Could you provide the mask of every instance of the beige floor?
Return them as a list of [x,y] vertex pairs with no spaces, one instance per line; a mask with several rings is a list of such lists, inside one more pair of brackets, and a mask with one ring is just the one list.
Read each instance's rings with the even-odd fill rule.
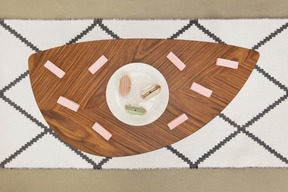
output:
[[268,192],[287,191],[287,169],[213,169],[191,170],[184,169],[182,170],[149,170],[127,171],[105,170],[100,171],[90,170],[0,170],[0,192],[14,191],[29,192],[54,192],[58,191],[65,192],[85,192],[89,191],[98,192],[104,192],[109,191],[117,192],[121,191],[130,192],[151,192],[155,191],[160,192],[182,192],[186,191],[195,192],[246,192],[250,191],[257,192]]
[[142,18],[190,18],[195,17],[200,18],[211,18],[226,17],[230,18],[239,17],[284,17],[288,15],[287,9],[288,1],[286,0],[228,0],[141,0],[70,0],[0,0],[0,17],[13,18],[96,18]]
[[[186,191],[200,192],[207,191],[221,192],[232,191],[262,191],[288,191],[288,169],[212,169],[190,170],[185,169],[175,170],[135,170],[131,171],[107,170],[103,171],[93,170],[16,170],[0,169],[0,192],[17,191],[41,192],[48,191],[61,191],[65,192],[82,191],[99,191],[103,192],[110,191],[131,191],[135,192],[148,191],[163,191],[167,192]],[[142,1],[130,0],[33,0],[0,0],[0,18],[128,18],[132,19],[147,18],[217,18],[254,17],[288,17],[288,0],[283,0],[274,1],[270,0],[189,0],[144,0]]]

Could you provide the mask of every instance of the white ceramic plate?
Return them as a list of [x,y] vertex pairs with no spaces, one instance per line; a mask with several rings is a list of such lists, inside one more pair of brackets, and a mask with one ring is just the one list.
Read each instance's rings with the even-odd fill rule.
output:
[[[158,119],[162,115],[166,108],[169,100],[169,90],[168,85],[165,79],[161,73],[155,68],[147,64],[139,63],[132,63],[124,66],[120,68],[113,74],[109,80],[106,90],[106,100],[109,108],[113,115],[118,119],[124,123],[134,126],[141,126],[149,124]],[[144,89],[149,88],[153,84],[157,84],[161,86],[161,90],[158,95],[146,101],[140,97],[140,91]],[[131,80],[131,89],[128,95],[124,97],[119,94],[119,86],[120,80],[123,75],[128,75]],[[125,111],[125,104],[135,104],[141,106],[145,108],[147,112],[143,116],[137,115],[133,115]]]

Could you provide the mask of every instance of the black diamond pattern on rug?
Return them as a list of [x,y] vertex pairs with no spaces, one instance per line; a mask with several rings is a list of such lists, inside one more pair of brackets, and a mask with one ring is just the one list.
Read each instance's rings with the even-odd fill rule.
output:
[[[94,169],[129,168],[155,168],[159,167],[164,168],[177,168],[220,167],[215,161],[220,158],[225,158],[224,167],[284,167],[288,164],[287,155],[277,143],[277,139],[271,140],[257,132],[253,126],[270,117],[272,113],[287,102],[288,93],[287,82],[281,82],[282,77],[278,77],[274,71],[272,76],[269,70],[275,70],[266,67],[265,61],[259,62],[252,73],[256,74],[245,84],[253,84],[253,80],[261,80],[267,83],[267,95],[263,96],[272,99],[257,101],[260,111],[255,111],[253,116],[241,121],[231,115],[231,111],[242,110],[241,105],[233,104],[250,96],[244,93],[233,100],[231,106],[237,106],[229,110],[224,111],[207,125],[197,132],[177,143],[162,149],[135,157],[115,158],[93,156],[80,151],[61,140],[48,126],[38,113],[29,82],[29,73],[27,63],[23,58],[28,58],[32,51],[36,52],[50,48],[60,42],[62,45],[97,39],[117,39],[133,37],[135,33],[138,38],[159,38],[197,40],[207,40],[213,42],[225,44],[231,41],[230,35],[219,31],[219,26],[231,24],[251,25],[263,22],[263,27],[268,20],[259,20],[255,19],[250,21],[228,20],[173,20],[169,21],[153,20],[130,20],[105,20],[99,19],[79,21],[53,21],[32,21],[8,20],[0,19],[0,37],[0,41],[10,41],[15,46],[25,54],[21,58],[3,57],[0,61],[1,71],[12,73],[14,78],[7,82],[0,76],[0,83],[1,113],[8,111],[25,119],[25,126],[37,127],[29,139],[16,142],[14,148],[9,146],[6,139],[0,143],[5,151],[0,158],[0,167],[23,168],[89,168]],[[279,25],[271,27],[271,31],[266,34],[269,29],[267,25],[266,33],[257,35],[257,39],[248,37],[242,41],[257,42],[251,49],[260,51],[264,48],[287,31],[288,25],[287,19],[278,19]],[[257,163],[257,155],[251,157],[250,165],[242,151],[240,146],[247,140],[255,144],[247,154],[261,149],[260,158],[266,155],[271,162]],[[51,36],[54,44],[49,43],[49,39],[39,37],[33,33],[33,26],[39,26],[40,30],[46,30],[46,37],[60,29],[64,30],[67,23],[67,30],[60,34],[66,35],[64,39],[69,39],[66,43],[56,39],[60,37]],[[1,129],[17,127],[25,128],[19,123],[11,123],[12,118],[6,119],[0,119],[2,124]],[[52,154],[57,154],[57,148],[63,144],[62,152],[67,154],[67,159],[63,156],[57,158]],[[232,154],[238,156],[239,161],[230,162],[229,158]],[[39,155],[43,154],[47,155],[47,162],[41,162]],[[3,42],[1,51],[10,50],[8,46],[6,49]],[[5,134],[22,134],[22,132],[9,132]],[[220,130],[220,134],[214,134],[212,130]],[[276,90],[273,95],[268,92],[272,89]],[[270,50],[272,55],[273,51],[286,51],[279,48],[279,50]],[[74,31],[73,25],[80,26]],[[28,96],[21,99],[20,94]],[[49,146],[47,142],[56,143]],[[276,117],[270,121],[278,121]],[[235,147],[239,151],[232,151]],[[39,41],[40,48],[36,45]],[[221,157],[223,152],[226,157]],[[277,131],[277,125],[273,131]],[[282,145],[288,144],[282,141]],[[225,153],[226,149],[231,153]],[[152,163],[155,157],[155,164]],[[8,155],[9,150],[13,150]],[[70,162],[65,164],[65,160]],[[6,55],[11,53],[7,51]],[[1,38],[5,36],[5,40]]]

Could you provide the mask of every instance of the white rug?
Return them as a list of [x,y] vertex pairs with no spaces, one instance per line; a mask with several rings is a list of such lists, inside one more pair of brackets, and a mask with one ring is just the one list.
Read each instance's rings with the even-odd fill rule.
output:
[[[70,168],[105,169],[174,168],[216,168],[267,167],[288,167],[288,33],[288,19],[255,19],[203,20],[92,20],[0,20],[0,143],[0,168]],[[49,127],[42,116],[35,101],[30,84],[28,68],[28,57],[35,52],[71,43],[112,38],[166,38],[192,40],[225,43],[256,50],[261,54],[257,66],[241,91],[222,113],[200,130],[186,138],[170,146],[144,154],[127,157],[110,158],[95,156],[82,152],[63,142]]]

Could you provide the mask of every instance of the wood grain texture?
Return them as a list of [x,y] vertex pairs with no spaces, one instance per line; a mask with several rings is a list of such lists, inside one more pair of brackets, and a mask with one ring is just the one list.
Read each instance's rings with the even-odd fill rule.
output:
[[[81,43],[64,46],[33,54],[29,59],[29,70],[32,87],[36,101],[44,117],[50,126],[64,141],[81,150],[92,154],[110,157],[115,156],[125,156],[138,154],[158,149],[176,142],[188,136],[198,130],[210,121],[217,115],[229,104],[245,83],[252,71],[259,57],[259,53],[251,50],[227,45],[195,41],[152,39],[124,39],[122,40],[105,40]],[[149,64],[159,70],[167,80],[170,93],[169,102],[166,110],[158,120],[146,126],[129,126],[119,121],[110,111],[106,102],[105,93],[108,80],[117,69],[126,64],[136,62]],[[76,113],[56,103],[61,95],[81,105]],[[212,97],[208,98],[189,90],[193,81],[213,91]],[[48,59],[67,73],[61,80],[43,66]],[[91,129],[96,121],[112,134],[111,140],[107,141]],[[233,69],[216,66],[217,57],[240,62],[238,69]],[[93,75],[87,70],[102,54],[108,59],[107,63]],[[181,73],[166,57],[171,51],[185,63],[186,67]],[[171,131],[166,124],[183,113],[186,113],[189,119]]]

